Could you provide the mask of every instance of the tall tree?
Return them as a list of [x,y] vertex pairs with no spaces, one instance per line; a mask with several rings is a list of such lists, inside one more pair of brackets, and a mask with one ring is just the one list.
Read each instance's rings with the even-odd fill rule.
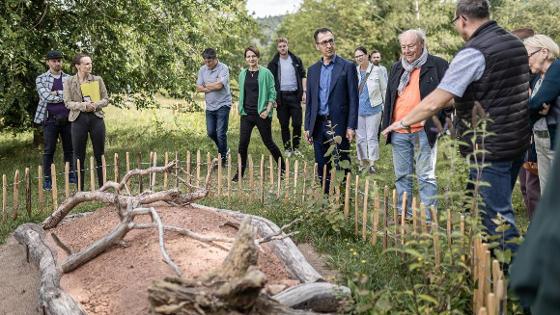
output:
[[[298,12],[285,17],[276,34],[288,37],[290,41],[290,47],[302,57],[307,66],[318,59],[312,36],[315,29],[321,27],[330,27],[336,35],[337,52],[344,57],[351,58],[354,49],[358,46],[365,46],[368,50],[375,49],[380,50],[384,56],[387,65],[396,60],[400,53],[397,35],[404,30],[412,28],[420,28],[426,31],[428,40],[427,45],[430,52],[449,60],[464,43],[457,34],[451,22],[454,16],[456,0],[391,0],[304,0]],[[560,0],[491,0],[493,16],[500,24],[508,29],[523,27],[532,27],[538,32],[546,34],[560,41],[560,25],[556,21]]]
[[[242,47],[248,43],[255,33],[256,23],[246,12],[244,0],[211,0],[207,1],[187,0],[119,0],[105,1],[83,0],[4,0],[0,5],[0,71],[3,75],[0,85],[0,128],[29,128],[37,102],[34,79],[37,75],[45,71],[43,57],[49,49],[59,49],[70,59],[75,53],[83,51],[93,54],[94,72],[103,76],[113,99],[118,104],[123,94],[131,91],[138,107],[147,106],[154,93],[165,93],[175,97],[190,97],[197,71],[201,63],[200,51],[207,46],[217,47],[224,59],[232,61],[242,55]],[[65,71],[72,71],[67,61]]]

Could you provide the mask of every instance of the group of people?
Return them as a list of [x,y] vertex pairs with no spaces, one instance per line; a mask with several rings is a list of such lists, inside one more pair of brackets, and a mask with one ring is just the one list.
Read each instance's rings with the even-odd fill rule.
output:
[[[71,168],[68,180],[72,183],[77,183],[80,189],[84,189],[84,169],[88,134],[92,142],[99,186],[103,185],[102,170],[102,157],[104,153],[105,137],[105,129],[103,108],[109,104],[108,94],[102,77],[92,75],[92,62],[91,57],[83,53],[77,54],[72,61],[72,68],[75,68],[76,74],[72,76],[62,71],[63,54],[54,50],[47,53],[46,60],[48,71],[38,76],[36,80],[36,87],[39,98],[39,103],[33,121],[43,127],[44,143],[43,166],[44,172],[43,190],[48,190],[52,189],[51,168],[58,138],[61,139],[64,155],[64,161],[69,163]],[[80,177],[76,172],[76,166],[80,160]]]
[[[428,52],[425,32],[418,29],[403,31],[398,38],[401,49],[401,58],[393,64],[389,73],[379,64],[380,54],[376,50],[370,55],[365,47],[357,47],[354,52],[355,64],[336,54],[335,34],[328,28],[316,29],[313,38],[321,59],[305,70],[300,59],[288,47],[288,39],[277,39],[277,53],[266,68],[259,65],[259,51],[251,46],[244,51],[248,67],[239,74],[240,93],[239,112],[241,119],[239,150],[244,170],[252,127],[257,126],[264,143],[277,161],[283,165],[283,156],[271,137],[272,110],[277,107],[286,156],[298,153],[302,119],[305,139],[313,146],[319,170],[325,165],[330,168],[330,157],[325,155],[335,135],[342,139],[335,144],[339,154],[336,164],[342,160],[349,160],[350,143],[356,135],[359,169],[375,173],[374,163],[379,159],[378,133],[381,128],[392,148],[399,210],[402,214],[402,196],[413,192],[413,175],[417,177],[421,202],[425,206],[426,216],[430,219],[430,207],[436,205],[437,185],[435,172],[438,138],[452,122],[454,131],[463,144],[460,153],[471,161],[470,180],[490,183],[489,187],[483,185],[480,192],[484,202],[484,223],[490,234],[495,233],[496,224],[493,220],[498,214],[511,225],[504,240],[504,246],[514,251],[518,246],[508,240],[519,236],[510,197],[522,164],[524,173],[531,168],[524,162],[532,142],[536,149],[539,183],[544,186],[549,175],[555,140],[554,134],[560,115],[559,53],[557,44],[547,36],[531,34],[525,38],[507,31],[490,19],[489,3],[485,0],[459,0],[452,24],[466,43],[450,63]],[[217,82],[229,94],[227,67],[216,61],[215,51],[211,48],[212,54],[203,54],[206,65],[201,68],[197,89],[206,93],[207,117],[214,115],[213,94],[221,93],[207,87]],[[207,132],[216,143],[223,158],[227,157],[226,128],[211,129],[214,124],[210,119]],[[482,125],[486,132],[473,132]],[[410,197],[405,208],[412,209]],[[230,98],[223,106],[232,106]],[[306,104],[303,116],[301,103]]]
[[[234,181],[244,174],[247,163],[247,152],[252,131],[256,126],[266,147],[284,170],[284,157],[301,156],[299,149],[302,136],[302,124],[305,131],[305,140],[314,145],[316,161],[321,170],[325,164],[330,168],[329,157],[324,156],[332,142],[331,128],[344,136],[338,148],[342,159],[347,159],[351,141],[356,132],[360,169],[375,173],[374,163],[379,159],[378,137],[387,83],[387,70],[380,64],[381,55],[377,50],[368,54],[365,47],[358,47],[355,52],[356,65],[336,55],[333,32],[326,28],[315,31],[316,46],[325,60],[329,60],[329,64],[322,66],[318,63],[306,70],[301,59],[289,50],[288,39],[281,37],[276,40],[277,52],[266,67],[259,65],[260,53],[256,47],[249,46],[244,51],[247,68],[241,71],[238,78],[239,90],[240,137],[238,152],[241,157],[241,173],[234,176]],[[202,54],[204,65],[199,69],[196,90],[205,94],[207,133],[216,145],[225,165],[229,152],[227,140],[228,119],[232,101],[229,83],[229,68],[218,60],[215,48],[206,48]],[[279,120],[284,150],[283,154],[272,138],[272,116],[275,108]],[[302,103],[308,104],[304,117]],[[323,67],[329,76],[323,75]],[[328,104],[337,104],[331,108]]]
[[[335,34],[328,28],[317,29],[312,36],[320,59],[306,70],[300,58],[289,50],[288,40],[283,37],[276,39],[277,52],[266,67],[260,65],[260,51],[251,45],[244,50],[246,66],[238,75],[240,128],[238,153],[241,157],[241,171],[232,180],[238,180],[244,175],[252,130],[257,127],[263,142],[283,171],[285,157],[298,154],[302,136],[313,148],[319,170],[327,167],[326,179],[320,170],[317,177],[329,186],[331,164],[340,167],[341,161],[349,160],[350,143],[356,136],[359,170],[375,173],[375,164],[379,157],[379,134],[381,129],[392,149],[399,212],[404,216],[411,215],[402,208],[403,194],[413,194],[413,176],[417,178],[421,201],[430,220],[430,207],[436,205],[437,183],[435,176],[438,139],[452,120],[454,131],[463,144],[459,151],[469,161],[470,182],[485,181],[478,191],[482,199],[482,221],[490,235],[497,234],[495,217],[499,216],[511,226],[503,233],[502,246],[516,252],[518,245],[511,240],[519,236],[512,205],[512,191],[519,174],[527,207],[532,215],[538,196],[550,177],[556,139],[555,135],[560,118],[560,49],[550,37],[524,29],[510,33],[490,19],[489,0],[458,0],[454,18],[451,23],[466,43],[450,63],[428,52],[426,34],[417,28],[405,31],[398,36],[402,57],[393,64],[389,73],[380,63],[381,53],[361,47],[354,49],[354,63],[336,54]],[[55,50],[47,54],[48,71],[37,78],[37,89],[40,99],[34,121],[43,125],[45,138],[44,168],[45,172],[44,189],[50,189],[50,168],[58,136],[62,139],[65,160],[75,167],[77,159],[81,161],[82,189],[87,135],[91,136],[101,186],[101,156],[104,150],[105,129],[102,108],[109,103],[103,79],[91,74],[92,62],[89,56],[80,53],[72,61],[77,73],[71,77],[61,71],[62,55]],[[228,119],[232,103],[228,67],[218,60],[216,50],[208,47],[202,54],[204,64],[199,71],[195,89],[205,95],[207,134],[215,143],[224,163],[230,154],[227,142]],[[274,142],[271,128],[274,108],[280,123],[284,154]],[[333,145],[338,155],[335,160],[330,153]],[[97,91],[83,87],[93,82]],[[411,209],[411,198],[407,199],[406,209]],[[475,132],[482,127],[485,132]]]

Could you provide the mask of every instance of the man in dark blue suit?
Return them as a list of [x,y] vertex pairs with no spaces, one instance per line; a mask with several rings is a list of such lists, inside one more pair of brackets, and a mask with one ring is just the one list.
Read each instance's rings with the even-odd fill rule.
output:
[[[315,31],[314,37],[317,50],[321,52],[322,58],[308,69],[308,74],[306,96],[306,107],[304,127],[307,141],[313,144],[318,169],[319,179],[322,180],[323,167],[327,164],[328,175],[330,172],[330,161],[332,155],[325,157],[327,151],[334,141],[334,137],[339,136],[342,140],[335,146],[340,158],[333,160],[338,168],[340,162],[344,160],[349,161],[348,152],[357,127],[358,115],[358,86],[356,68],[354,64],[336,55],[335,39],[332,31],[327,28],[320,28]],[[329,185],[329,178],[327,174],[327,180],[325,190],[328,191]],[[327,133],[332,129],[335,135]]]

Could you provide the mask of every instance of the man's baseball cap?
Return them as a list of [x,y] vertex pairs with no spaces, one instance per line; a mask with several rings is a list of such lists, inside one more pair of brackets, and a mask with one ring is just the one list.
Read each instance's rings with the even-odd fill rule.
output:
[[47,60],[56,59],[63,59],[63,56],[61,52],[54,50],[52,50],[48,52],[46,58]]

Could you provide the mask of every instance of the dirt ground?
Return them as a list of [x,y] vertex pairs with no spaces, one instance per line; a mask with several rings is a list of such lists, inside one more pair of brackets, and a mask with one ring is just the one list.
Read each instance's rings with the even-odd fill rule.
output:
[[[124,244],[115,247],[72,272],[63,276],[61,283],[62,288],[80,302],[88,314],[148,314],[149,305],[147,288],[155,281],[174,274],[171,268],[163,262],[155,229],[149,230],[132,230],[125,238]],[[220,266],[227,254],[226,250],[211,246],[174,233],[166,233],[166,248],[170,256],[181,269],[185,278],[192,278],[202,275]],[[48,232],[56,234],[64,244],[75,252],[84,248],[110,231],[118,224],[118,216],[113,208],[103,208],[88,216],[69,221]],[[164,224],[189,228],[195,232],[213,236],[223,236],[234,237],[237,231],[234,227],[222,225],[227,221],[235,222],[234,219],[202,209],[171,207],[161,205],[156,207]],[[264,246],[264,252],[259,253],[259,267],[267,276],[270,285],[274,287],[298,284],[298,280],[290,280],[287,272],[278,258],[272,254],[268,247]],[[137,218],[136,222],[149,222],[149,217]],[[64,252],[59,249],[59,263],[65,258]],[[229,248],[230,244],[223,244]]]
[[38,293],[37,289],[39,284],[39,272],[33,265],[27,263],[25,249],[11,236],[4,245],[0,246],[0,315],[31,315],[40,314],[38,307]]
[[[127,235],[123,244],[116,246],[72,272],[63,276],[61,286],[76,299],[89,314],[146,314],[149,306],[147,289],[155,280],[174,275],[170,267],[162,261],[156,230],[153,230],[134,230]],[[11,237],[5,245],[0,246],[0,314],[29,315],[40,314],[37,305],[38,271],[25,261],[25,250]],[[226,256],[227,251],[172,233],[166,233],[166,248],[171,256],[184,273],[184,277],[196,277],[218,267]],[[55,233],[65,245],[75,252],[82,249],[109,232],[118,224],[118,218],[114,208],[103,208],[90,215],[66,221],[46,234]],[[156,206],[164,224],[186,227],[196,232],[210,235],[234,237],[237,230],[229,225],[222,225],[227,221],[236,222],[232,218],[201,209],[162,206]],[[264,246],[264,252],[259,253],[259,267],[267,276],[269,281],[267,289],[271,295],[300,282],[291,279],[278,258],[272,254],[268,247]],[[311,265],[324,275],[327,280],[333,280],[337,276],[325,266],[325,258],[317,254],[309,244],[301,244],[300,249]],[[59,262],[66,258],[65,253],[48,237],[51,247],[57,249]]]

